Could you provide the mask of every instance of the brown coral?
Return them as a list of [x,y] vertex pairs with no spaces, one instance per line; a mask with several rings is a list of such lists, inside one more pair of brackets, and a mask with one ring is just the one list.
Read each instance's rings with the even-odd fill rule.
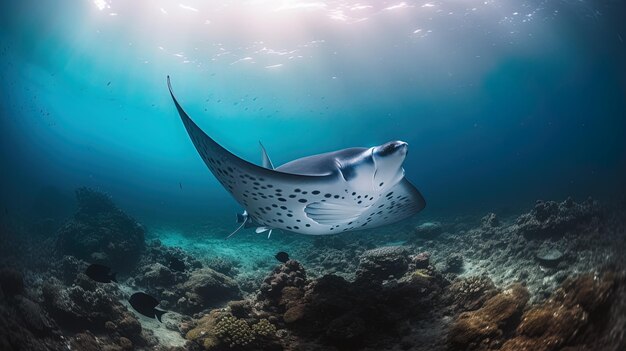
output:
[[591,341],[593,346],[597,337],[592,331],[604,329],[601,327],[603,319],[601,315],[612,298],[617,282],[616,276],[610,272],[600,277],[592,274],[584,275],[575,279],[566,280],[560,289],[555,292],[550,300],[539,306],[532,308],[523,315],[522,320],[516,331],[516,336],[503,345],[502,350],[528,350],[547,351],[556,350],[566,345],[576,346],[584,349],[584,345]]
[[480,344],[489,340],[500,339],[503,335],[506,328],[521,314],[522,310],[529,298],[529,294],[526,288],[517,283],[502,292],[486,301],[483,307],[475,311],[462,313],[452,326],[449,335],[449,343],[452,348],[465,349],[474,349]]
[[296,322],[302,319],[305,315],[305,305],[301,304],[299,304],[290,308],[283,314],[283,318],[284,322],[289,324],[292,323]]

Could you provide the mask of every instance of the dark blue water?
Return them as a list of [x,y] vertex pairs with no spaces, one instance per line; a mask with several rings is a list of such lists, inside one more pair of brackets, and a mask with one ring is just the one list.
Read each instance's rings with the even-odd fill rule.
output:
[[182,1],[60,1],[4,1],[0,7],[0,74],[2,93],[0,104],[0,157],[2,202],[7,214],[28,213],[38,195],[54,187],[63,198],[82,185],[110,193],[118,205],[146,222],[162,221],[179,222],[229,218],[240,209],[203,165],[182,126],[167,91],[165,77],[169,74],[182,105],[204,130],[231,151],[250,161],[261,162],[257,142],[262,141],[276,165],[299,157],[354,146],[373,146],[392,140],[407,140],[410,150],[405,165],[407,177],[423,192],[428,204],[423,216],[494,211],[502,213],[529,206],[537,199],[587,198],[619,199],[624,195],[626,170],[626,31],[623,1],[419,1],[321,2],[245,1]]

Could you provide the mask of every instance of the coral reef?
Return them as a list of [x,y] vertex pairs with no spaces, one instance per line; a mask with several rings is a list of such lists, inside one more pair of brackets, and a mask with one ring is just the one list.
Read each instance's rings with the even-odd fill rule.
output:
[[599,341],[608,331],[606,317],[616,298],[616,292],[618,285],[625,284],[624,277],[611,272],[607,272],[601,275],[587,274],[574,279],[568,279],[552,296],[548,301],[525,312],[514,336],[503,345],[502,350],[529,350],[546,351],[557,350],[565,346],[569,346],[578,350],[588,350],[605,349]]
[[260,288],[260,294],[266,303],[268,308],[272,308],[278,306],[284,290],[285,288],[292,287],[298,289],[303,289],[307,280],[306,272],[300,263],[294,260],[290,260],[283,264],[277,266],[269,276],[265,278]]
[[409,262],[409,252],[407,248],[402,246],[391,246],[387,247],[382,247],[366,251],[361,255],[358,269],[356,273],[357,280],[368,280],[380,282],[387,279],[399,278],[407,271]]
[[[289,268],[279,267],[266,280],[264,293],[258,295],[259,305],[263,311],[269,313],[269,321],[276,319],[279,326],[283,325],[300,338],[316,340],[315,343],[339,348],[354,347],[368,343],[377,343],[377,336],[389,336],[408,332],[406,321],[418,317],[437,301],[444,283],[441,277],[425,269],[408,272],[409,253],[406,247],[383,247],[364,253],[359,276],[354,282],[349,282],[340,276],[327,275],[304,284],[295,279],[286,279],[288,272],[306,276],[301,265],[295,261],[288,261]],[[397,279],[390,278],[391,273],[397,274]],[[376,277],[367,280],[363,277]]]
[[522,308],[528,299],[527,293],[524,288],[518,285],[504,291],[488,300],[483,307],[475,311],[462,313],[451,327],[448,340],[451,348],[466,350],[504,350],[508,351],[519,350],[548,351],[559,350],[565,347],[578,350],[593,350],[619,347],[619,343],[615,343],[615,331],[624,327],[626,323],[622,318],[620,323],[609,329],[607,315],[615,316],[613,305],[620,299],[625,297],[624,290],[619,288],[626,282],[624,274],[608,271],[601,275],[588,274],[572,279],[566,280],[558,290],[544,303],[533,306],[522,313]]
[[66,288],[61,282],[54,278],[47,279],[42,288],[43,305],[58,322],[65,328],[78,331],[85,330],[100,331],[105,330],[114,331],[118,334],[138,343],[147,343],[141,334],[142,328],[137,319],[119,301],[118,293],[113,286],[107,287],[95,287],[95,283],[84,277],[78,279],[78,284]]
[[112,267],[118,271],[128,272],[135,264],[139,258],[144,247],[144,229],[140,224],[117,208],[108,196],[87,188],[79,188],[76,192],[78,203],[78,211],[71,220],[67,221],[58,231],[57,236],[56,248],[60,255],[71,255],[88,261],[101,263]]
[[437,237],[443,233],[443,228],[440,222],[427,222],[421,224],[415,228],[415,234],[418,238],[423,239],[433,239]]
[[578,225],[586,223],[599,214],[599,208],[596,202],[589,198],[584,203],[576,203],[570,197],[568,199],[560,203],[553,201],[537,201],[534,208],[529,213],[519,216],[516,221],[519,231],[523,234],[529,237],[540,237],[561,236],[567,231],[573,229]]
[[[100,247],[88,255],[54,254],[41,248],[51,243],[44,240],[19,242],[20,251],[32,246],[24,261],[31,261],[30,255],[39,255],[44,265],[24,265],[23,261],[4,257],[0,269],[0,350],[161,350],[166,351],[291,350],[508,350],[622,350],[626,345],[626,261],[621,254],[626,247],[626,211],[603,212],[592,202],[576,203],[571,201],[542,203],[518,219],[489,213],[485,216],[432,220],[418,230],[413,224],[325,238],[295,237],[276,233],[271,242],[248,237],[236,249],[261,243],[274,251],[287,251],[292,259],[277,265],[273,254],[254,248],[255,258],[240,259],[217,250],[202,251],[195,246],[172,247],[154,239],[136,252],[135,263],[117,283],[96,283],[83,273],[89,262],[111,256]],[[68,226],[84,230],[116,221],[124,216],[106,196],[83,188],[78,193],[80,208]],[[141,290],[155,297],[165,311],[163,323],[135,314],[126,302],[131,293]],[[96,231],[85,243],[105,233]],[[93,247],[81,243],[85,251]],[[223,244],[216,239],[210,246]],[[238,244],[229,240],[225,246]]]
[[[94,283],[81,274],[75,279],[76,284],[68,287],[52,276],[41,287],[41,297],[34,291],[26,289],[12,289],[10,296],[0,295],[0,350],[66,350],[68,346],[88,350],[116,350],[131,349],[136,346],[145,347],[157,346],[143,331],[140,323],[119,301],[119,297],[114,288],[104,289],[95,287]],[[12,272],[12,287],[17,276]],[[98,342],[92,333],[99,333]]]
[[520,315],[529,298],[528,291],[521,285],[515,284],[486,301],[483,307],[475,311],[465,312],[461,314],[451,327],[448,340],[452,349],[469,349],[490,348],[497,347],[501,342],[503,337],[510,327]]
[[427,252],[422,252],[418,254],[411,256],[410,259],[409,269],[415,270],[416,269],[425,269],[429,267],[430,263],[430,254]]
[[276,334],[277,328],[266,319],[254,320],[250,321],[236,317],[220,310],[214,310],[199,319],[195,327],[187,332],[186,338],[202,348],[204,350],[282,350]]
[[[139,287],[160,300],[162,307],[189,314],[200,312],[240,297],[241,293],[236,281],[230,277],[207,267],[203,268],[201,262],[177,248],[167,248],[157,241],[153,241],[148,246],[146,251],[134,273],[130,283]],[[184,262],[186,268],[183,272],[169,267],[169,261],[172,257]]]
[[241,293],[237,284],[232,278],[208,268],[204,268],[193,271],[190,275],[188,280],[178,285],[177,290],[185,294],[177,301],[177,305],[183,310],[189,313],[193,313],[201,311],[220,303],[224,303],[229,300],[239,298]]
[[486,301],[498,293],[498,291],[491,279],[485,275],[478,276],[472,276],[465,278],[458,278],[453,281],[446,291],[446,295],[445,297],[450,307],[455,311],[470,311],[475,310],[483,306]]
[[207,266],[212,269],[222,274],[232,277],[238,273],[238,262],[231,259],[226,259],[222,257],[215,257],[207,260]]
[[[158,239],[149,243],[137,267],[134,271],[131,283],[141,288],[159,299],[162,307],[185,313],[197,313],[224,303],[241,295],[237,282],[230,277],[224,274],[207,267],[203,268],[203,264],[197,259],[177,247],[165,247]],[[181,271],[171,268],[171,259],[175,259],[184,264],[185,269]],[[226,271],[233,272],[233,266]]]
[[463,257],[461,254],[455,253],[448,256],[445,261],[445,266],[443,270],[444,272],[457,273],[461,272],[463,268]]

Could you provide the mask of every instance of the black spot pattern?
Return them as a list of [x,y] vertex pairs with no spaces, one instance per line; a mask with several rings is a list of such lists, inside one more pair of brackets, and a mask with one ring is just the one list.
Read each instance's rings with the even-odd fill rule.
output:
[[[400,219],[415,213],[421,204],[413,202],[412,195],[396,188],[386,193],[365,193],[348,189],[341,189],[342,194],[337,194],[322,188],[307,188],[305,184],[298,187],[291,187],[282,183],[280,188],[267,177],[250,175],[233,155],[226,153],[222,148],[209,138],[190,120],[182,118],[195,146],[203,160],[222,186],[242,204],[256,223],[269,227],[313,233],[321,228],[326,232],[345,231],[375,226]],[[331,203],[339,203],[357,206],[362,206],[364,212],[357,218],[347,223],[341,223],[330,226],[322,226],[313,221],[300,211],[313,202],[326,202]],[[385,182],[380,182],[378,186],[383,187]]]

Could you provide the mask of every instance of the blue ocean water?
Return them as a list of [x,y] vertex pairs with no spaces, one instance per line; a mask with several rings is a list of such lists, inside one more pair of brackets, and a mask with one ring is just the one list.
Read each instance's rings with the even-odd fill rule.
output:
[[0,104],[2,200],[6,213],[27,213],[33,200],[52,187],[67,195],[81,185],[109,193],[118,205],[144,222],[197,223],[231,221],[241,209],[203,165],[180,121],[167,91],[166,76],[170,75],[178,98],[199,125],[226,148],[249,161],[260,163],[258,140],[262,141],[276,165],[313,154],[355,146],[367,147],[398,139],[410,143],[405,168],[407,176],[420,190],[429,204],[421,216],[508,211],[529,207],[536,199],[593,198],[622,199],[626,172],[626,28],[622,1],[280,1],[77,1],[25,0],[0,4],[0,74],[2,93]]

